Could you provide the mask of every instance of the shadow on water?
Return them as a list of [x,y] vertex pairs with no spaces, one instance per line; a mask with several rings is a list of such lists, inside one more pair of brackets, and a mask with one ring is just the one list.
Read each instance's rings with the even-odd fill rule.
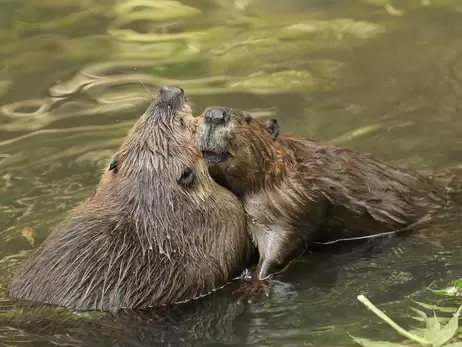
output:
[[396,339],[392,332],[359,304],[355,297],[362,292],[375,303],[409,323],[402,313],[408,296],[436,300],[423,289],[430,284],[444,285],[462,275],[461,198],[455,193],[455,209],[423,230],[404,239],[366,241],[319,248],[294,262],[291,267],[274,281],[271,297],[240,306],[231,292],[241,284],[237,281],[208,297],[178,307],[148,312],[123,312],[116,315],[73,313],[62,309],[28,306],[5,299],[5,289],[9,279],[32,249],[41,243],[64,214],[91,193],[101,173],[135,120],[142,113],[161,84],[180,84],[192,99],[197,114],[207,106],[222,105],[250,110],[258,118],[277,117],[282,131],[352,147],[441,178],[461,183],[462,127],[459,102],[462,95],[461,33],[462,7],[458,1],[400,1],[352,0],[292,0],[288,1],[254,0],[147,1],[142,7],[135,1],[118,0],[88,1],[14,1],[0,0],[0,196],[0,345],[39,346],[54,344],[73,346],[163,346],[234,345],[333,346],[354,344],[345,332],[377,339]]

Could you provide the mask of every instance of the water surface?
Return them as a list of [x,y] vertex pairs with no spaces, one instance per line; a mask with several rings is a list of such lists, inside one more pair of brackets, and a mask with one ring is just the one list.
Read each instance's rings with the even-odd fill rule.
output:
[[462,6],[458,1],[314,0],[250,0],[150,1],[151,7],[141,7],[127,0],[78,1],[20,1],[0,0],[0,189],[0,319],[0,345],[44,346],[54,344],[70,346],[111,345],[115,346],[192,345],[319,346],[354,345],[346,332],[377,339],[400,340],[393,332],[357,302],[356,296],[362,293],[405,325],[413,324],[408,315],[409,295],[429,302],[437,300],[423,289],[434,282],[442,286],[462,275],[460,212],[428,230],[436,242],[407,244],[384,252],[350,261],[324,253],[302,258],[274,283],[273,296],[242,306],[231,293],[240,283],[235,283],[207,298],[167,311],[124,313],[113,316],[76,315],[64,310],[25,308],[5,298],[6,283],[31,249],[41,243],[65,213],[92,192],[101,172],[135,120],[145,110],[160,85],[173,84],[183,87],[192,99],[197,114],[207,106],[218,105],[248,109],[258,118],[277,117],[283,131],[369,152],[382,159],[448,179],[462,168],[462,25]]

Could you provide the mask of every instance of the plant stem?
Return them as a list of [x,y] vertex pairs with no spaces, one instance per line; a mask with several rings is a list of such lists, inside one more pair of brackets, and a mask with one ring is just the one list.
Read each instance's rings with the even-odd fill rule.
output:
[[430,345],[431,343],[423,338],[415,335],[407,331],[401,327],[390,318],[384,313],[372,304],[365,296],[361,294],[356,298],[361,302],[374,313],[388,324],[398,332],[399,334],[422,345]]

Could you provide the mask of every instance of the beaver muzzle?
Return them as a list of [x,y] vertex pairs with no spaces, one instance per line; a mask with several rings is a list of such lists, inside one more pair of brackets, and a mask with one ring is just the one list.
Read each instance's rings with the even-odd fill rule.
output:
[[163,86],[159,91],[159,93],[154,103],[152,108],[154,112],[161,113],[169,112],[170,113],[174,113],[178,112],[184,106],[185,98],[183,89],[175,86]]
[[204,126],[200,143],[201,145],[201,151],[204,159],[208,165],[214,165],[225,161],[229,158],[229,153],[226,149],[226,147],[218,133],[220,133],[229,120],[229,116],[225,110],[221,108],[210,108],[204,113],[203,124]]
[[206,151],[202,151],[202,154],[204,159],[208,165],[213,165],[221,163],[227,160],[229,156],[229,152],[215,152],[212,150],[204,150]]

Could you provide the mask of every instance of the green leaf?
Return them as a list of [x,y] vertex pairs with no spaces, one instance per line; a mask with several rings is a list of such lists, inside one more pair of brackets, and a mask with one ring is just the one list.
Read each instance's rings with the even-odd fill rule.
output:
[[462,287],[462,278],[455,281],[454,287],[449,287],[442,289],[438,289],[432,290],[434,289],[429,289],[429,290],[438,295],[442,295],[453,296],[457,294],[457,288],[458,288]]
[[428,317],[426,320],[426,328],[423,335],[426,340],[430,341],[434,341],[435,337],[439,336],[440,330],[441,330],[441,326],[437,319],[436,320],[436,315],[435,312],[433,317]]
[[423,318],[423,321],[425,321],[429,318],[428,317],[425,312],[422,311],[415,308],[411,308],[413,307],[409,308],[414,311],[418,314]]
[[[458,326],[458,322],[459,318],[461,306],[458,310],[444,327],[435,332],[433,337],[429,336],[429,339],[433,341],[437,346],[441,346],[442,345],[452,338],[455,334],[457,330]],[[434,327],[433,330],[435,330]]]
[[448,288],[437,290],[435,290],[431,289],[429,290],[438,295],[441,295],[454,296],[456,292],[456,287],[448,287]]
[[427,309],[432,310],[449,313],[453,313],[457,311],[457,307],[442,307],[434,305],[424,303],[413,300],[410,300],[417,304]]
[[[415,303],[425,308],[433,310],[433,316],[428,316],[424,311],[414,308],[410,308],[420,316],[412,318],[425,321],[426,327],[422,329],[407,331],[400,327],[362,295],[358,295],[358,299],[372,311],[386,322],[402,335],[424,346],[430,345],[433,347],[445,346],[462,347],[462,342],[453,343],[449,345],[444,344],[454,337],[458,330],[458,322],[462,309],[461,305],[449,320],[444,324],[445,320],[436,316],[435,310],[447,312],[454,312],[454,308],[440,307],[411,300]],[[390,343],[382,341],[374,341],[355,337],[349,334],[349,336],[362,346],[371,347],[404,346],[399,344]]]

